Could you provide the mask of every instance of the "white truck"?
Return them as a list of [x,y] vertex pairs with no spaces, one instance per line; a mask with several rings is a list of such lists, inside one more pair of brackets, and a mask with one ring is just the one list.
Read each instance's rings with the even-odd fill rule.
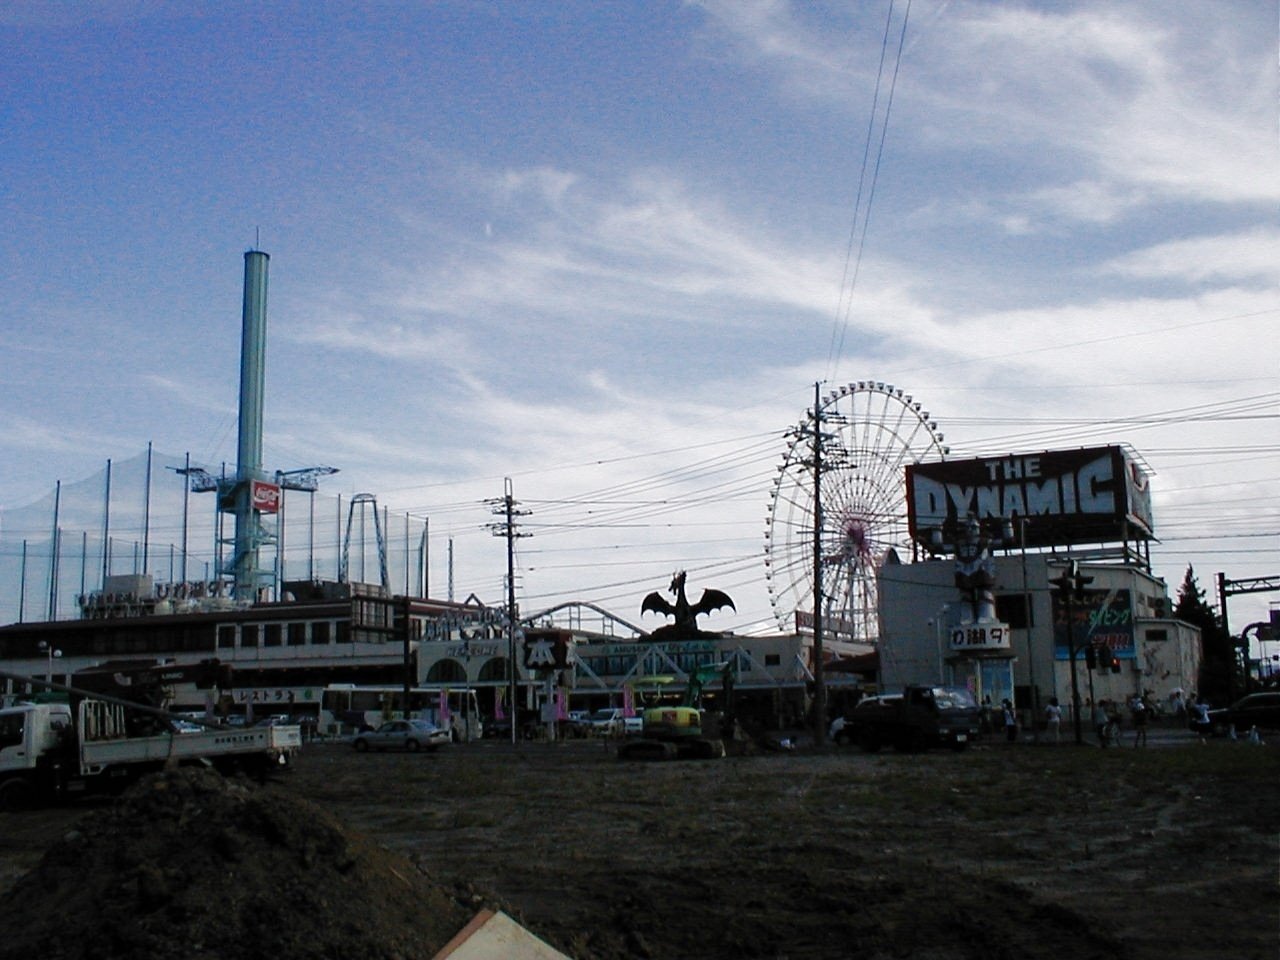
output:
[[[301,745],[300,727],[283,725],[242,728],[210,726],[198,732],[184,733],[157,723],[140,736],[135,722],[138,706],[110,697],[90,697],[67,703],[22,703],[0,710],[0,810],[60,800],[89,792],[116,792],[138,777],[171,764],[204,764],[228,773],[237,770],[260,776],[289,764]],[[147,713],[165,716],[164,712],[142,707]]]

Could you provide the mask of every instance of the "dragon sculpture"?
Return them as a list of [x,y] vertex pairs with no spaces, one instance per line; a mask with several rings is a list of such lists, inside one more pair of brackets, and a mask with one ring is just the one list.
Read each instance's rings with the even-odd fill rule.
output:
[[652,592],[643,599],[641,613],[652,611],[673,617],[673,622],[653,631],[651,637],[662,640],[680,640],[716,636],[698,629],[695,618],[700,614],[706,614],[725,606],[736,611],[736,607],[728,594],[716,589],[705,589],[697,604],[690,604],[685,593],[686,573],[682,570],[674,575],[668,590],[675,598],[674,605],[657,591]]

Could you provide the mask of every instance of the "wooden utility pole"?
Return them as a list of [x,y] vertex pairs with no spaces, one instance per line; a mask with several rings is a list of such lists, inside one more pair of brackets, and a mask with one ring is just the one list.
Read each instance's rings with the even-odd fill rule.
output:
[[502,522],[488,525],[494,535],[505,536],[507,543],[507,626],[508,648],[508,691],[511,720],[511,743],[518,743],[519,709],[517,701],[518,691],[518,667],[516,659],[516,643],[517,615],[515,597],[514,554],[514,542],[516,538],[529,535],[518,532],[515,521],[515,517],[528,515],[529,511],[516,510],[511,478],[504,478],[504,497],[497,501],[490,501],[494,514],[504,517]]
[[824,744],[826,737],[826,691],[825,684],[822,610],[824,601],[822,583],[822,543],[823,521],[821,490],[822,480],[822,448],[823,440],[820,398],[820,382],[814,381],[813,433],[814,511],[813,548],[814,610],[813,615],[813,671],[815,688],[813,709],[814,713],[814,738],[818,745]]

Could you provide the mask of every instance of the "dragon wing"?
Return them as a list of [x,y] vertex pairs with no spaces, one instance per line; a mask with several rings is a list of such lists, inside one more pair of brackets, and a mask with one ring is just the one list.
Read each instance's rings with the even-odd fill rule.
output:
[[670,616],[674,616],[675,612],[674,606],[663,597],[660,593],[655,591],[647,595],[642,602],[641,610],[642,614],[649,611],[653,611]]
[[736,607],[728,594],[716,589],[705,589],[700,599],[691,609],[694,614],[705,614],[726,606],[736,611]]

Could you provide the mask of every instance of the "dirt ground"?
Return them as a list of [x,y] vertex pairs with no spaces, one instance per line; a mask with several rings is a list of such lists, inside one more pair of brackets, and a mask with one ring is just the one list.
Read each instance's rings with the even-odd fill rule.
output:
[[[1197,957],[1272,960],[1280,953],[1280,741],[1261,746],[1174,736],[1145,749],[991,743],[961,753],[865,754],[851,748],[761,753],[708,761],[644,763],[618,761],[605,741],[459,745],[428,755],[358,754],[345,744],[309,744],[292,772],[266,788],[244,787],[244,796],[260,796],[275,826],[227,839],[226,823],[214,835],[215,858],[194,826],[201,817],[186,810],[184,849],[211,867],[177,869],[173,850],[143,848],[146,831],[130,828],[137,855],[83,856],[84,836],[126,831],[120,821],[86,830],[77,819],[113,816],[106,804],[0,815],[0,938],[47,915],[85,909],[56,885],[71,882],[109,892],[113,874],[152,858],[171,888],[215,873],[223,887],[201,888],[203,900],[217,900],[249,878],[263,886],[278,933],[270,950],[240,947],[240,956],[339,956],[313,949],[327,926],[347,928],[353,899],[358,917],[396,906],[369,928],[373,946],[344,956],[425,957],[458,918],[482,904],[504,908],[540,936],[578,960],[625,958],[966,958],[1174,960]],[[173,956],[198,957],[186,929],[198,909],[186,902],[168,914]],[[321,834],[293,836],[306,855],[268,861],[290,819],[324,828]],[[77,869],[18,881],[52,847],[51,859]],[[152,802],[130,808],[129,820],[174,817]],[[402,925],[416,924],[432,936],[389,941]],[[145,950],[104,952],[99,956],[166,956],[153,942]],[[73,933],[93,937],[94,915]],[[245,818],[242,806],[218,815]]]

